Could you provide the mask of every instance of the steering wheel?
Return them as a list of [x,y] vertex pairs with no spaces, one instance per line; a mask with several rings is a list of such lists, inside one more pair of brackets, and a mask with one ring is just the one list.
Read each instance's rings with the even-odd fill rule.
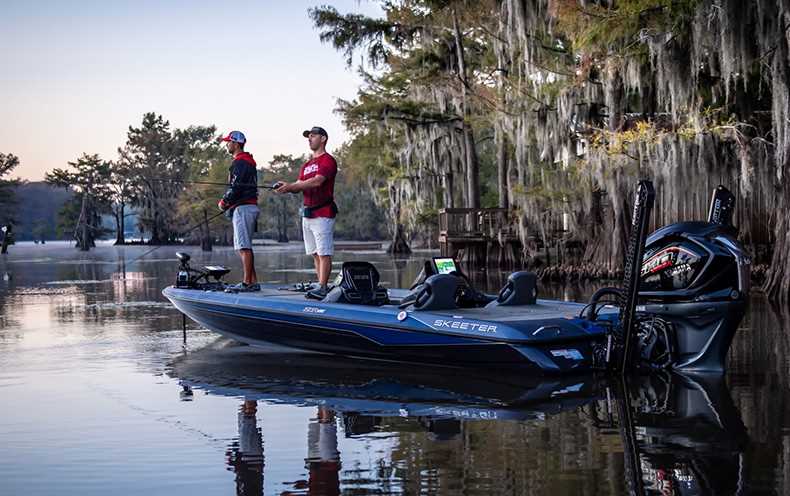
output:
[[472,308],[478,306],[478,296],[469,279],[466,275],[458,271],[454,271],[449,274],[458,277],[458,286],[456,290],[455,299],[456,305],[460,308]]

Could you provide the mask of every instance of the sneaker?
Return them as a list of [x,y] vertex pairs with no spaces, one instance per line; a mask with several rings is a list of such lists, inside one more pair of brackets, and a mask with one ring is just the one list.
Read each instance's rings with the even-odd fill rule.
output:
[[226,287],[225,290],[226,293],[249,292],[256,292],[261,290],[259,283],[247,284],[243,282]]
[[328,289],[325,285],[324,287],[320,287],[316,289],[309,290],[306,294],[306,298],[310,298],[318,300],[322,300],[328,295]]

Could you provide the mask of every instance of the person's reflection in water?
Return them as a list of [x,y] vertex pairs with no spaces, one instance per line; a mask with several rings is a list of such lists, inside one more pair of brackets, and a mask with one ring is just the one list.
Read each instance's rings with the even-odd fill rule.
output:
[[331,496],[340,494],[340,485],[339,474],[341,466],[337,438],[337,428],[335,412],[325,407],[318,407],[317,418],[308,425],[308,455],[304,463],[309,471],[308,494],[312,496]]
[[257,402],[253,400],[245,400],[239,409],[238,418],[238,430],[239,434],[238,441],[234,441],[226,452],[228,467],[236,473],[236,495],[263,495],[263,470],[264,466],[263,445],[261,430],[257,425]]

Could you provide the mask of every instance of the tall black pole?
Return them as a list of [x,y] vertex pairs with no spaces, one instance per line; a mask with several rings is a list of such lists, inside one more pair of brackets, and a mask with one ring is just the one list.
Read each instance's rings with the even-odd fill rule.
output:
[[620,371],[624,375],[627,369],[632,363],[634,333],[634,316],[638,299],[643,254],[646,234],[651,211],[654,203],[655,193],[652,182],[645,180],[639,182],[635,197],[630,234],[625,261],[624,274],[624,287],[623,291],[625,300],[622,304],[620,315],[621,334],[623,341],[623,353]]

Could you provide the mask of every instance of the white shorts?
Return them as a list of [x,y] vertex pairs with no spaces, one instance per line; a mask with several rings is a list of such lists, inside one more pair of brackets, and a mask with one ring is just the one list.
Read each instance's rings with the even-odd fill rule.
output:
[[334,242],[333,238],[335,219],[323,217],[308,218],[302,217],[302,223],[303,235],[306,254],[317,254],[320,256],[333,256]]

